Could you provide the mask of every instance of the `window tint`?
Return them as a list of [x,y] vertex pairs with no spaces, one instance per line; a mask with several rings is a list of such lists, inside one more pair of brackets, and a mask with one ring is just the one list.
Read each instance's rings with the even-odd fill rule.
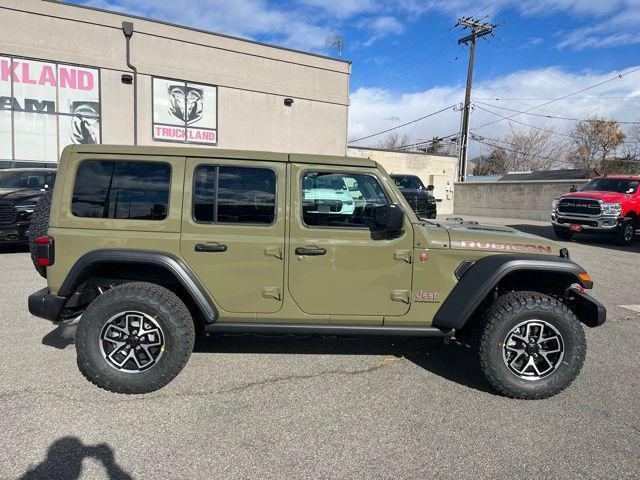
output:
[[105,161],[91,160],[82,162],[78,168],[72,202],[72,213],[78,217],[145,220],[161,220],[166,218],[169,206],[170,168],[169,164],[128,161]]
[[361,174],[321,172],[307,172],[302,176],[303,193],[302,200],[303,220],[306,225],[314,226],[369,228],[374,231],[383,227],[375,221],[377,209],[389,203],[380,185],[374,176]]
[[194,173],[194,204],[193,213],[195,221],[207,223],[233,223],[272,224],[275,218],[276,176],[274,171],[267,169],[240,167],[212,166],[199,166]]

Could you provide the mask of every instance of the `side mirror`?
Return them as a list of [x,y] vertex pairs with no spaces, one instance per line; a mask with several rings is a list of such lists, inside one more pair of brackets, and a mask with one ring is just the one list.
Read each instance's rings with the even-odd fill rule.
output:
[[375,213],[375,223],[383,228],[389,233],[393,235],[398,235],[403,232],[404,220],[404,212],[400,204],[388,204],[388,205],[377,207]]
[[570,188],[570,192],[573,193],[578,191],[578,189],[576,185],[572,185]]

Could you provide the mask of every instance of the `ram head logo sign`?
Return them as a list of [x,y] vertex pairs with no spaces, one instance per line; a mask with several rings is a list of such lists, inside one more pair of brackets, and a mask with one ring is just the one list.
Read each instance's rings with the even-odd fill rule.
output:
[[100,111],[100,105],[98,102],[84,101],[75,101],[71,103],[72,120],[71,127],[71,139],[74,144],[97,144],[99,140],[99,135],[100,123],[99,119]]
[[203,89],[195,87],[186,86],[183,84],[179,85],[171,85],[168,87],[169,99],[169,113],[179,120],[189,125],[200,120],[203,115]]

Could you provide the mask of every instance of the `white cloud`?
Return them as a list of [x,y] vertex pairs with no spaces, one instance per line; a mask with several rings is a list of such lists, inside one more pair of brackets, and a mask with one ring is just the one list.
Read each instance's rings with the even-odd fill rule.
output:
[[132,0],[125,2],[121,0],[87,0],[80,3],[101,8],[126,12],[183,25],[246,38],[257,38],[299,49],[318,51],[323,49],[326,36],[335,32],[324,22],[319,22],[316,18],[301,11],[290,11],[271,6],[266,0],[190,0],[190,2],[171,2],[164,0]]
[[[616,71],[603,73],[587,72],[578,74],[567,72],[559,68],[540,69],[519,71],[508,75],[477,83],[473,92],[473,98],[495,106],[477,105],[508,117],[514,113],[496,107],[504,107],[520,111],[542,104],[548,99],[553,99],[614,77],[620,73]],[[349,139],[355,139],[386,129],[460,102],[464,97],[464,85],[441,86],[415,93],[395,95],[386,90],[377,88],[361,88],[352,93],[349,117]],[[531,112],[545,115],[581,118],[597,115],[624,121],[640,121],[640,71],[612,81],[604,85],[574,96],[579,99],[565,99]],[[459,132],[460,113],[450,110],[401,129],[399,133],[411,134],[412,138],[429,139],[435,136],[444,136]],[[478,129],[482,125],[500,119],[496,115],[476,108],[472,114],[471,127],[478,135],[497,139],[507,132],[509,121],[503,121]],[[575,122],[519,114],[515,120],[542,128],[557,128],[560,132],[570,130]],[[372,145],[385,137],[383,135],[358,143],[362,145]],[[477,154],[480,149],[477,143],[473,146],[472,154]],[[632,97],[636,98],[601,98],[606,97]],[[514,122],[515,127],[522,126]]]
[[363,44],[366,48],[375,42],[391,34],[395,34],[398,35],[404,33],[404,27],[395,17],[389,16],[384,16],[380,17],[368,19],[360,23],[360,28],[368,30],[370,35],[367,41]]

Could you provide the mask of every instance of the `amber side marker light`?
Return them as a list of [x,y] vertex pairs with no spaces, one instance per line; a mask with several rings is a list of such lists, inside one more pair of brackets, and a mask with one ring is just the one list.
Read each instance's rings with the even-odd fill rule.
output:
[[589,274],[585,272],[581,273],[579,273],[578,276],[582,281],[587,282],[591,282],[591,278]]

